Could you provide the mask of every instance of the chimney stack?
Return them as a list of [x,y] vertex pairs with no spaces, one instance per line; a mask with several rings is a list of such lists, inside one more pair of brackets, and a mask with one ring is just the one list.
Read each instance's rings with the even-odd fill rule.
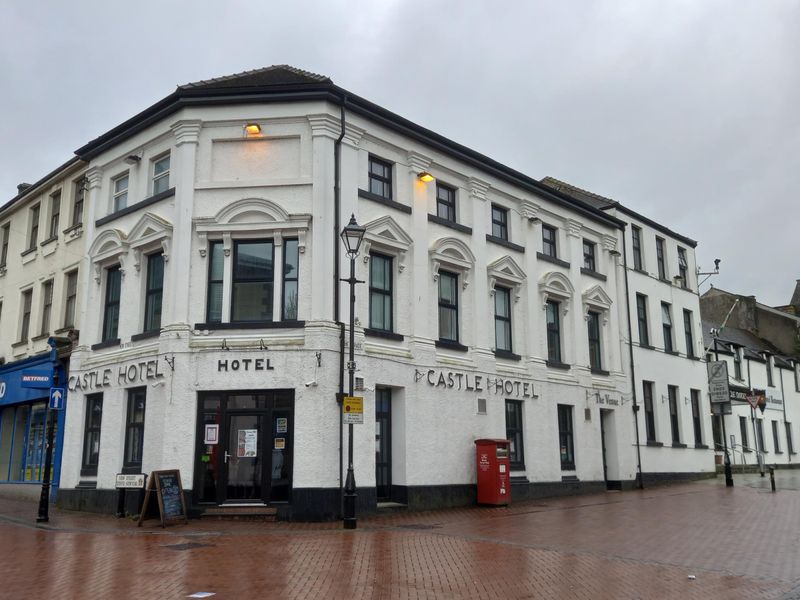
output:
[[32,186],[30,185],[32,184],[23,182],[17,185],[18,195],[21,194],[26,190]]

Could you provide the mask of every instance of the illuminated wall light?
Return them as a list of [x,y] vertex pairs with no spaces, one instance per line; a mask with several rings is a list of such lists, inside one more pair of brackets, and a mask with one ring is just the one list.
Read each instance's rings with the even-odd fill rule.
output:
[[423,182],[427,183],[432,181],[434,180],[434,176],[430,173],[426,171],[423,171],[418,174],[418,179]]
[[261,134],[262,129],[260,125],[256,123],[249,123],[245,125],[245,131],[248,136],[253,136]]

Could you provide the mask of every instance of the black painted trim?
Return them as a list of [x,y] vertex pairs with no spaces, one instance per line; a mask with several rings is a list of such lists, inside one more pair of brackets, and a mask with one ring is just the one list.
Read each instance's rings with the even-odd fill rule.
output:
[[175,186],[169,189],[152,196],[99,219],[95,221],[95,226],[99,227],[123,216],[130,214],[155,203],[175,195]]
[[494,353],[496,358],[506,359],[516,361],[520,361],[522,357],[519,355],[509,351],[503,350],[495,350]]
[[31,248],[29,248],[20,253],[20,257],[24,257],[36,251],[37,247],[35,246]]
[[488,234],[486,234],[486,241],[520,252],[523,253],[525,252],[525,247],[511,242],[507,240]]
[[49,337],[49,332],[41,334],[31,337],[31,341],[34,342],[40,341]]
[[548,255],[544,254],[538,251],[536,254],[537,259],[538,259],[569,269],[570,267],[570,263],[557,258],[554,258]]
[[671,445],[672,448],[687,448],[687,444],[678,442],[673,442]]
[[12,348],[15,348],[20,347],[27,344],[28,342],[28,340],[26,338],[25,340],[21,340],[13,343],[11,345]]
[[571,369],[571,365],[565,363],[554,361],[547,360],[546,362],[546,366],[558,369],[565,370],[569,370]]
[[404,341],[404,335],[393,332],[377,330],[375,329],[366,328],[363,330],[365,336],[369,337],[373,337],[387,339],[397,341]]
[[55,235],[43,241],[39,244],[41,248],[53,242],[58,240],[58,235]]
[[225,330],[248,329],[271,329],[294,328],[301,328],[305,327],[305,320],[298,320],[296,321],[279,321],[275,322],[271,321],[245,322],[223,323],[195,323],[193,327],[196,330]]
[[595,368],[590,368],[591,373],[596,375],[609,376],[610,372],[606,370]]
[[408,214],[412,213],[411,207],[383,197],[365,190],[359,189],[358,194],[359,197],[387,206]]
[[470,349],[468,347],[459,343],[445,340],[436,340],[434,345],[438,348],[453,350],[461,352],[466,352]]
[[[697,449],[705,450],[709,449],[709,446],[704,444],[698,444],[700,445],[695,445],[694,448]],[[747,451],[746,449],[745,451]]]
[[647,446],[654,447],[663,447],[664,444],[661,442],[648,440],[646,443]]
[[153,330],[132,335],[131,337],[131,341],[138,341],[144,339],[152,338],[160,336],[161,330],[157,329],[158,330]]
[[680,356],[680,352],[679,351],[671,350],[673,351],[664,350],[665,353],[671,355],[676,356]]
[[66,229],[62,230],[62,234],[66,234],[70,233],[75,230],[83,228],[83,224],[84,223],[80,222],[66,228]]
[[607,276],[596,271],[582,267],[581,266],[580,272],[585,275],[589,276],[602,281],[607,281]]
[[96,350],[110,347],[115,346],[120,344],[120,339],[118,338],[113,339],[94,344],[91,347],[92,350]]
[[651,350],[655,351],[656,349],[655,347],[648,344],[644,344],[640,343],[639,346],[639,347],[644,349]]
[[[98,470],[96,465],[95,467],[85,468],[81,468],[80,473],[80,477],[87,476],[96,476]],[[80,482],[83,483],[90,483],[88,482]],[[95,484],[96,486],[96,482],[94,482]]]
[[428,221],[434,223],[453,229],[457,231],[471,235],[473,230],[472,228],[440,217],[438,215],[428,214]]

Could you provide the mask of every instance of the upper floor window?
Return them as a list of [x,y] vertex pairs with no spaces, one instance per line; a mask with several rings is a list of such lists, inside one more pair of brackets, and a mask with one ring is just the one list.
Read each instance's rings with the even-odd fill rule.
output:
[[392,200],[392,164],[370,155],[369,160],[369,192],[388,200]]
[[128,172],[112,180],[113,190],[113,212],[119,211],[127,206],[129,179]]
[[61,192],[60,190],[51,195],[50,202],[50,215],[48,233],[48,239],[52,239],[57,237],[60,217],[61,203]]
[[451,222],[456,222],[456,191],[455,189],[445,185],[437,183],[436,189],[437,193],[437,216]]
[[741,381],[743,379],[742,372],[742,366],[741,349],[734,346],[733,351],[734,373],[734,378]]
[[161,327],[164,270],[164,257],[163,253],[157,253],[147,256],[147,272],[145,302],[144,332],[158,331]]
[[152,194],[155,195],[165,191],[169,188],[170,162],[170,155],[168,154],[153,160]]
[[207,295],[207,309],[206,318],[209,323],[222,322],[223,284],[224,263],[223,244],[220,240],[216,242],[211,242],[208,254],[209,258],[208,290]]
[[602,369],[602,356],[600,334],[600,316],[597,312],[589,311],[587,315],[587,322],[589,349],[590,367],[598,370]]
[[667,275],[665,257],[665,242],[663,238],[656,237],[656,251],[657,257],[658,275],[660,279],[665,280],[667,279]]
[[102,338],[103,342],[114,340],[118,337],[119,313],[120,308],[121,286],[121,273],[119,265],[106,269],[106,283],[104,307]]
[[683,317],[685,334],[686,352],[687,357],[691,358],[695,358],[692,321],[692,312],[685,309],[683,312]]
[[772,370],[771,355],[765,355],[766,363],[767,384],[771,387],[774,387],[773,371]]
[[646,346],[650,345],[649,339],[647,305],[647,296],[636,294],[637,316],[640,345]]
[[678,247],[678,268],[681,285],[682,288],[686,289],[689,287],[688,276],[688,264],[687,260],[686,251],[684,248]]
[[297,320],[298,313],[299,257],[299,243],[297,239],[285,239],[283,244],[284,248],[283,263],[283,296],[282,319],[288,321]]
[[71,226],[75,226],[82,223],[83,210],[87,184],[88,184],[86,178],[81,178],[74,183],[74,198],[72,214]]
[[559,310],[560,308],[560,303],[549,299],[546,303],[546,316],[547,338],[548,360],[555,363],[562,363],[561,346],[561,334]]
[[21,306],[22,307],[21,316],[20,332],[19,341],[22,342],[27,341],[29,336],[32,305],[32,298],[33,290],[30,289],[23,292]]
[[439,318],[439,339],[443,341],[455,342],[459,343],[459,322],[458,275],[453,273],[445,272],[439,272],[438,298]]
[[389,332],[393,331],[393,258],[382,254],[370,253],[369,307],[369,328]]
[[28,249],[30,250],[36,248],[38,241],[39,228],[40,210],[40,205],[36,204],[30,208],[29,215],[30,220],[28,242]]
[[491,209],[492,231],[492,236],[504,240],[508,241],[509,237],[508,232],[508,210],[498,205],[492,204]]
[[667,352],[673,352],[674,350],[672,331],[672,327],[671,308],[669,304],[665,303],[661,303],[662,313],[662,326],[664,341],[664,350]]
[[642,252],[641,237],[642,229],[636,226],[632,226],[631,232],[632,234],[632,245],[634,268],[637,270],[642,270],[643,268]]
[[52,309],[53,295],[53,280],[50,280],[43,283],[42,288],[42,317],[40,333],[42,335],[47,335],[50,331]]
[[495,315],[495,344],[496,350],[508,352],[512,352],[511,300],[511,290],[504,287],[496,286],[494,295]]
[[5,267],[7,263],[8,251],[9,246],[10,228],[10,223],[5,223],[0,230],[0,235],[2,238],[0,241],[0,267]]
[[596,271],[596,244],[592,242],[587,240],[583,240],[583,250],[584,268],[591,271]]
[[234,241],[234,255],[231,307],[231,322],[246,322],[273,321],[274,251],[274,245],[272,240],[265,240],[253,241]]
[[543,246],[542,253],[553,258],[557,258],[557,229],[554,227],[546,225],[542,225],[542,230]]
[[75,326],[75,315],[77,292],[77,288],[78,270],[70,272],[66,275],[65,296],[65,306],[64,327],[66,328]]

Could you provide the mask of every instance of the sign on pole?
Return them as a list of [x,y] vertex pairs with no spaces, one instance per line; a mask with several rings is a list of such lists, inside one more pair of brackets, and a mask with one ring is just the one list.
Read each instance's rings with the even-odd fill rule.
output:
[[719,404],[730,402],[729,381],[726,361],[712,361],[707,364],[710,396],[710,400],[712,404],[720,403]]
[[345,396],[343,400],[342,411],[343,409],[343,424],[363,424],[363,397],[359,397]]
[[62,410],[64,406],[64,401],[66,393],[65,388],[56,387],[54,388],[50,388],[50,401],[49,405],[51,409],[56,410]]

